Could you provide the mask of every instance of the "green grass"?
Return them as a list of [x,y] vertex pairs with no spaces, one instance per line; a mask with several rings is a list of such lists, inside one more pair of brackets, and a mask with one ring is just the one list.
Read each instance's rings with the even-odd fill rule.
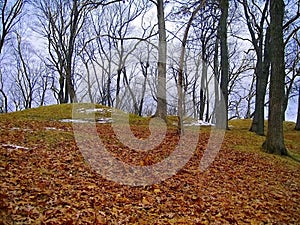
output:
[[[229,139],[233,140],[231,146],[233,149],[244,152],[249,152],[256,153],[269,157],[270,154],[263,152],[261,147],[266,137],[257,135],[253,132],[250,132],[249,129],[251,125],[252,120],[233,120],[229,122],[230,130],[226,132],[226,135],[229,136]],[[293,160],[295,161],[300,160],[300,131],[294,131],[295,123],[291,122],[284,122],[283,124],[284,132],[285,144],[288,151],[291,157],[272,156],[284,161],[288,158],[287,160]],[[265,123],[265,128],[267,125],[267,120]],[[267,135],[267,127],[265,133]]]
[[4,119],[4,118],[8,119],[27,120],[58,120],[66,118],[72,118],[72,104],[63,104],[59,105],[55,105],[45,106],[24,110],[0,115],[0,119]]
[[[1,115],[0,116],[0,121],[9,121],[17,127],[22,123],[26,123],[29,121],[58,121],[62,119],[71,119],[74,112],[76,116],[76,110],[84,108],[84,109],[99,108],[109,109],[109,108],[101,105],[88,104],[79,103],[81,104],[65,104],[45,106]],[[261,152],[261,146],[266,137],[256,135],[249,131],[252,120],[231,120],[229,122],[230,130],[225,133],[229,138],[231,143],[232,141],[231,147],[236,150],[240,151],[255,152]],[[292,122],[284,122],[284,127],[285,143],[290,155],[300,160],[300,132],[294,130],[295,124]],[[133,114],[129,114],[129,120],[132,125],[148,126],[151,117],[141,117]],[[59,136],[55,135],[51,134],[51,131],[40,131],[39,135],[34,135],[35,138],[45,138],[49,133],[49,141],[54,142],[60,136],[66,136],[66,138],[70,138],[68,133],[59,132]],[[101,112],[90,115],[97,117],[95,118],[111,117],[111,113],[110,110],[105,110]],[[177,116],[168,116],[168,126],[175,128],[178,121]],[[209,128],[202,127],[201,130],[209,130]],[[264,125],[267,126],[267,121]]]

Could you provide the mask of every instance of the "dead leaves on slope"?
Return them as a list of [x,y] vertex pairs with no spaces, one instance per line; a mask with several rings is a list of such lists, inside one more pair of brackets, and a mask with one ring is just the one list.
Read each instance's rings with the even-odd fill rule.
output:
[[[300,210],[299,206],[300,194],[300,174],[299,166],[295,165],[286,167],[270,156],[263,157],[260,153],[230,150],[234,137],[227,135],[222,149],[212,165],[202,174],[199,170],[199,163],[207,143],[208,133],[201,134],[198,148],[191,160],[173,177],[158,184],[144,187],[133,187],[125,186],[106,180],[90,168],[83,158],[75,144],[70,125],[53,122],[29,122],[17,124],[17,122],[1,121],[0,126],[0,224],[157,224],[300,224]],[[121,145],[115,138],[108,125],[99,125],[98,130],[101,136],[112,153],[121,160],[134,165],[150,165],[159,161],[170,154],[178,139],[173,130],[169,130],[165,142],[158,148],[145,154],[130,150]],[[141,128],[141,138],[145,138],[146,128]],[[12,149],[4,145],[15,145],[25,147]],[[138,135],[139,127],[134,127],[134,132]],[[45,129],[51,127],[57,129]]]

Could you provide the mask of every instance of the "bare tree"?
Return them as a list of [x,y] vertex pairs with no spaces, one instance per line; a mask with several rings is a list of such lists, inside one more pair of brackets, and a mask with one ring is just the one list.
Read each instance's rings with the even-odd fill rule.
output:
[[300,28],[299,24],[300,14],[300,2],[292,1],[286,6],[289,9],[285,11],[285,15],[283,28],[284,34],[285,56],[286,80],[285,86],[286,88],[284,102],[283,107],[284,113],[286,110],[288,105],[289,99],[293,97],[293,87],[297,79],[300,75],[299,73],[300,55],[300,49],[299,32]]
[[24,109],[31,108],[35,106],[44,105],[46,100],[46,93],[49,87],[49,79],[46,74],[46,69],[44,64],[34,51],[32,45],[24,40],[26,38],[22,35],[27,35],[20,32],[15,32],[16,36],[16,41],[14,49],[15,63],[15,69],[13,73],[13,86],[14,94],[19,96],[13,98],[18,99],[18,104],[20,109]]
[[297,115],[297,119],[295,127],[295,130],[300,131],[300,83],[299,81],[298,90],[298,106]]
[[164,4],[164,0],[159,0],[155,1],[150,1],[153,2],[156,6],[157,10],[158,30],[159,39],[158,48],[159,46],[158,53],[158,59],[157,66],[158,70],[157,85],[157,107],[155,115],[165,120],[166,120],[167,112],[167,107],[166,86],[166,75],[167,71],[166,67],[167,55],[167,47],[166,32],[165,21]]
[[71,0],[63,1],[59,0],[49,1],[37,1],[34,3],[39,10],[40,14],[38,15],[39,21],[42,26],[42,35],[47,38],[49,55],[50,55],[49,62],[51,66],[59,75],[59,103],[73,102],[77,102],[74,83],[74,63],[76,51],[76,44],[78,35],[82,28],[87,12],[86,4],[78,0]]
[[0,101],[0,113],[7,113],[8,111],[8,97],[4,90],[4,88],[3,73],[1,69],[0,71],[0,92],[1,96]]
[[0,26],[0,54],[1,54],[4,43],[7,37],[12,30],[16,23],[18,23],[19,19],[19,15],[21,14],[24,3],[24,0],[17,0],[12,3],[8,0],[4,0],[0,2],[0,21],[1,19]]
[[271,51],[271,67],[270,90],[270,99],[269,110],[268,127],[268,131],[265,142],[263,144],[263,148],[266,152],[271,153],[282,155],[287,155],[287,151],[285,147],[283,133],[283,112],[284,90],[285,73],[284,52],[283,29],[284,5],[284,0],[270,0],[270,41],[271,49],[276,49],[276,51]]
[[221,82],[220,84],[224,99],[226,110],[226,115],[225,115],[220,118],[224,118],[218,126],[224,127],[228,130],[228,91],[229,71],[229,58],[227,40],[227,21],[228,17],[229,1],[227,0],[220,0],[220,6],[221,12],[220,23],[219,34],[221,50]]
[[178,76],[178,125],[179,131],[180,133],[184,133],[183,126],[183,113],[184,111],[182,107],[183,107],[183,102],[184,100],[183,93],[184,67],[185,58],[186,50],[186,44],[187,46],[189,32],[192,25],[192,23],[197,14],[203,6],[205,2],[206,1],[202,1],[196,8],[192,13],[191,17],[190,17],[185,29],[183,38],[182,43],[180,57],[179,61]]
[[269,75],[269,68],[270,64],[268,42],[269,44],[269,40],[268,17],[268,12],[269,0],[265,1],[255,1],[239,0],[243,7],[247,26],[250,34],[250,41],[254,48],[256,55],[256,61],[255,72],[256,80],[255,109],[254,116],[250,130],[260,135],[264,135],[264,111],[266,90],[267,86],[267,82]]

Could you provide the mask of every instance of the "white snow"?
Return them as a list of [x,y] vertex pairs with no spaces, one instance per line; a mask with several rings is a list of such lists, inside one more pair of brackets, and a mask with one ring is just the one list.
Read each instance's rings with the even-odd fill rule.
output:
[[214,126],[214,124],[206,122],[201,120],[196,120],[198,121],[193,121],[188,123],[184,123],[184,126]]
[[93,113],[97,113],[95,112],[102,113],[111,112],[111,109],[102,108],[98,108],[90,109],[81,108],[81,109],[76,110],[80,113],[87,113],[85,114]]
[[59,122],[72,123],[88,123],[91,121],[80,119],[63,119],[58,121],[61,121]]
[[28,131],[32,131],[34,130],[24,128],[14,127],[9,129],[12,130],[17,130]]
[[2,144],[2,146],[7,148],[14,149],[18,149],[29,150],[29,148],[17,145],[9,144]]
[[112,118],[99,118],[95,121],[98,123],[104,124],[107,123],[112,123],[113,122]]
[[48,131],[55,130],[59,131],[63,131],[65,130],[54,127],[45,127],[45,130],[50,130]]
[[[94,123],[95,121],[93,120],[77,119],[64,119],[60,120],[60,122],[73,123]],[[112,118],[96,118],[96,124],[97,123],[105,124],[106,123],[111,123],[113,122]]]

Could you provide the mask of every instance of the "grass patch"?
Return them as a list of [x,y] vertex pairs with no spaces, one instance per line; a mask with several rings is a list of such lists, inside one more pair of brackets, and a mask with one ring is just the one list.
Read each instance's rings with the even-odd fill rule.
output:
[[45,106],[29,109],[24,110],[10,113],[1,115],[0,116],[1,119],[7,119],[28,120],[57,120],[65,118],[72,118],[72,104],[61,104],[59,105],[53,105]]
[[[259,154],[262,157],[266,157],[271,160],[275,159],[284,164],[289,163],[295,164],[294,163],[298,164],[300,157],[300,132],[294,131],[295,123],[291,122],[284,122],[283,125],[284,132],[285,144],[290,156],[289,157],[285,157],[274,155],[269,154],[262,151],[262,145],[266,137],[257,135],[253,132],[248,131],[250,127],[253,120],[233,120],[229,122],[230,130],[226,132],[226,136],[230,144],[230,148],[241,152],[248,153],[250,152]],[[267,126],[267,120],[264,125]],[[267,129],[264,133],[267,134]]]

